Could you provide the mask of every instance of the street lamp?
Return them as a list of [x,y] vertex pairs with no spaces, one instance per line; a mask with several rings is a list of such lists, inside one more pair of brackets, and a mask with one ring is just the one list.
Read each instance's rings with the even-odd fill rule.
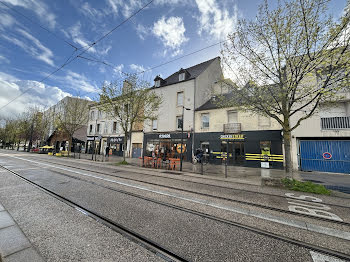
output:
[[192,109],[188,108],[185,108],[187,107],[182,106],[182,117],[181,132],[181,145],[180,160],[180,171],[182,171],[183,159],[182,161],[183,149],[183,139],[184,123],[184,110],[186,109],[188,111]]

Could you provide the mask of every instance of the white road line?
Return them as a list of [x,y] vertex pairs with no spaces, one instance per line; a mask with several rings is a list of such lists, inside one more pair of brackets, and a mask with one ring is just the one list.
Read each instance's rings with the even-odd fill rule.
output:
[[163,191],[155,190],[142,186],[113,180],[97,176],[84,173],[70,169],[62,167],[44,163],[42,163],[31,160],[18,157],[12,156],[14,158],[59,169],[78,174],[84,176],[90,177],[109,182],[125,186],[142,190],[161,195],[175,198],[216,208],[229,211],[235,213],[246,215],[289,226],[323,234],[347,240],[350,240],[350,232],[342,231],[305,222],[300,220],[290,219],[273,215],[236,207],[232,207],[224,205],[217,204],[209,200],[205,200],[193,198],[185,197],[178,194]]
[[347,261],[337,258],[336,258],[319,253],[312,251],[310,251],[311,256],[314,262],[345,262]]

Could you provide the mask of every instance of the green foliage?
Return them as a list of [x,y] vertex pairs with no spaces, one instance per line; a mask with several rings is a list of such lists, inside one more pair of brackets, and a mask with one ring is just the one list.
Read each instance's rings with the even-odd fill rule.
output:
[[113,165],[119,166],[124,165],[128,165],[130,164],[126,161],[124,160],[119,162],[118,162]]
[[322,185],[316,184],[309,181],[305,182],[302,182],[294,179],[284,178],[281,181],[285,187],[291,190],[304,192],[308,192],[317,194],[330,195],[331,193],[331,191],[327,189]]

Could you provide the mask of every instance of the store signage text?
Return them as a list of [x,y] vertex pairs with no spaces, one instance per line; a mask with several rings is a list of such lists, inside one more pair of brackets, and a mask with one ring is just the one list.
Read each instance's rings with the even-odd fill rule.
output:
[[113,138],[110,138],[110,143],[122,143],[123,142],[123,138],[117,137]]
[[244,140],[245,138],[244,134],[232,134],[228,135],[222,135],[221,134],[220,139],[225,140]]
[[159,134],[159,138],[171,138],[171,135],[169,134]]

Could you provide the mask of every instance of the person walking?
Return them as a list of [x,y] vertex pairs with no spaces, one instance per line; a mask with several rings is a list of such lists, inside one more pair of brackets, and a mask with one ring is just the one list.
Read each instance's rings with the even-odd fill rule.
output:
[[105,156],[108,157],[109,157],[109,151],[110,149],[108,145],[105,150]]

